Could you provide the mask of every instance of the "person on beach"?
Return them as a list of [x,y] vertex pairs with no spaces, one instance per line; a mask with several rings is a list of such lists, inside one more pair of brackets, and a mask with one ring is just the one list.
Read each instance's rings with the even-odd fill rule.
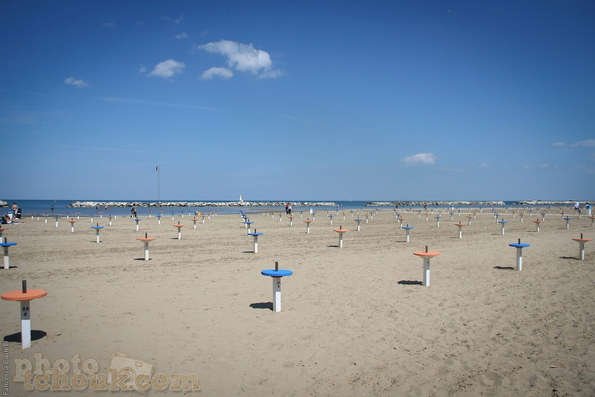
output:
[[137,211],[135,206],[133,205],[131,209],[131,217],[136,218],[137,218]]
[[12,207],[13,214],[13,218],[17,218],[16,217],[18,210],[18,206],[14,201]]
[[574,209],[578,212],[580,213],[580,203],[578,202],[576,202],[574,206]]
[[289,214],[289,203],[287,203],[285,208],[286,214]]
[[288,214],[291,215],[292,213],[292,207],[290,203],[288,203]]
[[52,213],[54,210],[54,206],[52,203],[51,209]]

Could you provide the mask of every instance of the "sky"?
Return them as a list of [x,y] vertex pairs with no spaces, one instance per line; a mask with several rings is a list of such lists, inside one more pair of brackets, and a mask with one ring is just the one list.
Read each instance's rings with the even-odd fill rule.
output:
[[456,200],[595,199],[595,2],[585,1],[269,1],[4,1],[0,6],[0,135],[2,139],[0,199],[158,200],[248,200]]

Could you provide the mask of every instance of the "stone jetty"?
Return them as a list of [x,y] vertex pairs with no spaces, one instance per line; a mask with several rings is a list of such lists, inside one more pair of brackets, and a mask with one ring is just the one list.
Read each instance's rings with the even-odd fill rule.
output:
[[504,201],[389,201],[385,202],[370,202],[363,204],[366,206],[393,206],[397,205],[402,206],[421,206],[425,205],[434,206],[494,206],[500,206],[505,205]]
[[333,202],[290,202],[286,201],[264,202],[251,202],[247,201],[239,202],[184,202],[180,201],[160,202],[105,202],[85,201],[83,202],[77,201],[66,206],[72,208],[99,207],[130,207],[134,206],[139,207],[220,207],[263,207],[284,206],[289,202],[292,206],[299,207],[330,206],[337,206],[337,204]]

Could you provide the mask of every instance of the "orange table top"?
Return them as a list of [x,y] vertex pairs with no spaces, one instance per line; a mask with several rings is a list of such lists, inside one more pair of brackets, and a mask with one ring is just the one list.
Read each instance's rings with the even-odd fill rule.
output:
[[13,291],[5,293],[1,295],[1,299],[11,301],[22,301],[31,300],[44,297],[47,295],[47,291],[43,290],[29,290],[23,294],[21,289],[16,291]]
[[347,229],[334,229],[334,231],[340,233],[344,233],[350,231]]
[[432,257],[440,255],[440,253],[436,251],[427,251],[429,252],[421,251],[417,251],[419,252],[414,252],[414,255],[425,257]]
[[0,227],[0,231],[8,230],[8,228],[6,228]]
[[145,242],[152,241],[156,239],[157,238],[137,238],[137,240]]
[[191,220],[194,221],[194,222],[200,220],[196,218],[192,218]]
[[544,221],[538,220],[536,220],[532,222],[536,223],[541,223]]
[[467,224],[461,223],[456,223],[455,226],[467,226]]
[[183,227],[186,225],[182,224],[175,224],[172,226],[179,227]]
[[70,220],[67,222],[73,223],[77,222],[77,220]]
[[306,220],[302,222],[306,223],[311,223],[314,221],[310,220]]
[[592,240],[592,239],[577,238],[573,238],[574,241],[583,242],[593,241]]

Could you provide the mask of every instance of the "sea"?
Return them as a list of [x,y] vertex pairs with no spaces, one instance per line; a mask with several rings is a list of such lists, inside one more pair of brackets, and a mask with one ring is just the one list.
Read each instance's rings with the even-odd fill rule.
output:
[[[67,205],[77,202],[131,202],[131,200],[82,200],[78,199],[66,200],[34,200],[2,199],[8,203],[9,207],[0,208],[2,214],[9,212],[14,201],[21,209],[23,218],[34,216],[50,215],[62,217],[79,215],[85,217],[98,216],[100,211],[102,216],[129,216],[131,212],[131,207],[114,207],[108,208],[82,207],[74,208]],[[245,213],[257,213],[266,210],[273,210],[280,211],[284,210],[284,206],[264,206],[252,207],[248,206],[240,207],[236,206],[196,207],[137,207],[137,216],[157,215],[161,209],[163,215],[193,215],[198,212],[205,213],[215,211],[219,214],[237,214],[241,210]],[[395,205],[379,206],[365,206],[366,203],[374,202],[374,200],[364,201],[302,200],[294,200],[298,202],[320,202],[337,204],[332,206],[321,206],[311,207],[316,211],[345,210],[349,211],[358,209],[369,210],[376,208],[383,210],[393,210]],[[231,203],[235,201],[208,200],[173,200],[166,203],[185,202],[204,202]],[[310,210],[310,206],[292,206],[293,213],[306,212]],[[504,205],[492,206],[497,208],[514,207],[515,201],[504,201]],[[469,209],[468,205],[451,207],[450,210]],[[154,203],[156,200],[136,200],[137,203]],[[264,202],[285,202],[282,200],[258,200]],[[423,205],[413,206],[407,206],[407,208],[418,209],[423,208]],[[443,205],[438,206],[428,205],[428,208],[447,208]],[[491,209],[492,205],[487,205],[483,207]],[[473,208],[479,208],[475,204]]]

